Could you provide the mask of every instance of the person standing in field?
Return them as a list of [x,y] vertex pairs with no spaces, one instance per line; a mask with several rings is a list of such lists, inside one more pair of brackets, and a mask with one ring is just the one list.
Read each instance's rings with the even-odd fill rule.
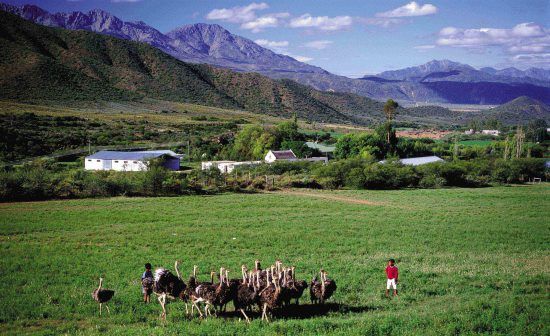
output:
[[143,301],[146,303],[150,303],[150,296],[152,292],[154,280],[153,274],[151,270],[152,267],[150,263],[146,263],[145,266],[145,272],[143,273],[141,278],[142,286]]
[[389,297],[389,292],[390,288],[393,288],[393,295],[397,297],[398,270],[397,266],[395,266],[395,260],[393,259],[389,259],[388,264],[385,270],[387,277],[387,285],[385,295],[386,293],[386,297]]

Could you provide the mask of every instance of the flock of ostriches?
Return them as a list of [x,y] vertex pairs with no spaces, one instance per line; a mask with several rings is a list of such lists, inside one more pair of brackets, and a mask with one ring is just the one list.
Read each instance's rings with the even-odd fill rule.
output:
[[[225,311],[227,303],[232,302],[236,311],[241,313],[247,322],[251,322],[246,312],[250,312],[256,306],[260,309],[262,320],[269,321],[269,317],[275,309],[288,307],[293,299],[299,305],[299,300],[309,284],[304,280],[296,280],[295,267],[286,267],[279,261],[267,269],[262,269],[258,260],[256,260],[254,269],[249,271],[245,265],[241,266],[242,278],[229,279],[229,270],[220,267],[218,282],[213,281],[217,272],[211,272],[210,282],[198,282],[197,277],[197,266],[193,267],[193,272],[186,284],[181,277],[177,260],[175,264],[176,275],[164,268],[155,269],[154,279],[144,278],[142,285],[149,293],[154,292],[157,296],[162,308],[162,318],[166,319],[166,307],[167,299],[176,300],[182,300],[185,304],[186,314],[189,314],[188,304],[191,304],[191,316],[196,308],[201,318],[214,314],[218,311]],[[327,272],[321,269],[319,275],[314,277],[309,285],[309,290],[311,302],[322,304],[331,297],[337,287],[335,281],[327,277]],[[99,304],[100,315],[102,305],[109,301],[114,295],[114,291],[102,288],[102,279],[100,279],[99,286],[91,295]]]

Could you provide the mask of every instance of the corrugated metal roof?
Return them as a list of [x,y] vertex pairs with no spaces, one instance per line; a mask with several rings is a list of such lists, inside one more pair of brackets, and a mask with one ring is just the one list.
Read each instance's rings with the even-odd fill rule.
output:
[[280,151],[271,151],[274,155],[276,159],[295,159],[296,157],[292,150],[282,150]]
[[[444,160],[436,156],[425,156],[427,157],[423,157],[407,158],[398,160],[402,163],[402,164],[415,166],[436,162],[444,162]],[[385,160],[381,161],[380,162],[380,163],[384,163],[387,161]]]
[[86,159],[92,159],[115,160],[143,160],[157,158],[166,155],[177,158],[178,156],[175,152],[168,150],[141,151],[126,152],[118,151],[107,151],[103,150],[95,153],[91,155],[86,157]]

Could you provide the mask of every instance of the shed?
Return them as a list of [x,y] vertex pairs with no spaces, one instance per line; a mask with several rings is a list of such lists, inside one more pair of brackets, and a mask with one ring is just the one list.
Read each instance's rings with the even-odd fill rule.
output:
[[143,171],[148,169],[148,160],[163,158],[163,166],[170,170],[179,170],[181,156],[172,151],[168,150],[136,151],[109,151],[103,150],[86,157],[84,166],[86,170],[104,170],[127,171]]

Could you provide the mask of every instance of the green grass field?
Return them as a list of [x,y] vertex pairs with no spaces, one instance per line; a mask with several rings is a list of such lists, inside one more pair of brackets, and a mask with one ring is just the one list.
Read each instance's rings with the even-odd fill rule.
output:
[[[232,194],[170,198],[121,198],[0,204],[0,282],[0,327],[3,334],[96,334],[101,332],[116,335],[213,334],[226,335],[278,334],[339,335],[391,334],[453,335],[478,333],[548,335],[550,331],[550,184],[543,185],[470,189],[375,191],[291,191],[261,194]],[[256,257],[267,266],[277,258],[297,267],[298,277],[308,279],[323,266],[337,282],[338,289],[324,315],[312,308],[306,294],[302,300],[301,315],[275,318],[271,324],[261,323],[257,317],[250,326],[233,317],[201,319],[185,317],[183,302],[169,304],[166,324],[159,319],[160,307],[156,301],[149,305],[142,305],[139,280],[145,261],[172,269],[176,258],[182,261],[182,273],[186,279],[195,263],[205,281],[210,270],[225,266],[238,278],[241,263],[252,265]],[[388,257],[395,257],[400,270],[400,297],[392,300],[384,299],[385,277],[383,270]],[[97,305],[90,296],[101,274],[105,277],[104,287],[116,290],[111,306],[112,314],[99,317]]]

